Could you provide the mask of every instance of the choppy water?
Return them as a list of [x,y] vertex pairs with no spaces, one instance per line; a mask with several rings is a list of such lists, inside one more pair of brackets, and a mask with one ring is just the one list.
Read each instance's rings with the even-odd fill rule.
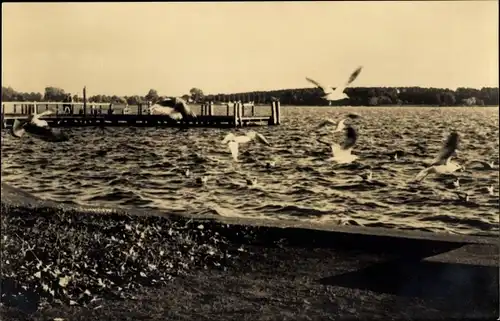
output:
[[[232,216],[248,216],[270,219],[295,219],[443,232],[475,234],[494,234],[498,232],[499,218],[499,171],[470,167],[455,176],[460,178],[461,190],[471,192],[469,203],[459,202],[451,187],[447,186],[455,178],[429,176],[421,185],[408,183],[438,151],[450,130],[457,129],[461,135],[460,153],[457,161],[461,163],[474,159],[493,160],[498,167],[499,143],[499,121],[498,108],[347,107],[341,108],[301,107],[290,108],[282,107],[282,126],[256,128],[274,145],[270,147],[251,143],[240,147],[240,163],[233,162],[228,149],[219,142],[230,129],[194,128],[184,132],[171,128],[110,128],[105,131],[93,128],[69,129],[74,137],[70,142],[53,144],[27,137],[20,141],[2,132],[2,180],[44,198],[81,204],[150,207],[169,211]],[[338,118],[352,110],[364,117],[354,123],[360,137],[354,152],[360,156],[358,164],[339,166],[327,160],[330,155],[327,147],[317,142],[314,128],[325,117]],[[372,167],[374,180],[383,184],[366,184],[356,175],[366,171],[368,166]],[[396,162],[389,156],[397,150],[405,152]],[[209,176],[206,185],[196,184],[196,177]],[[495,188],[495,196],[489,195],[484,189],[493,184]],[[276,161],[276,168],[266,169],[265,162]],[[256,178],[256,186],[247,185],[246,178]],[[336,134],[331,140],[342,141],[342,134]],[[185,169],[190,169],[191,176],[186,177]],[[324,128],[323,133],[333,129]]]

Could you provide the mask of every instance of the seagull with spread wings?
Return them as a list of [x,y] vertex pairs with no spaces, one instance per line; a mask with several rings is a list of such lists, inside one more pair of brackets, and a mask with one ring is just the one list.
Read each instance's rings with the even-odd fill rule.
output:
[[352,73],[345,84],[341,86],[337,86],[334,90],[333,87],[324,85],[306,76],[306,80],[310,82],[322,90],[323,94],[322,98],[326,100],[331,104],[332,101],[337,101],[350,98],[344,92],[345,88],[353,82],[360,74],[363,67],[360,66]]
[[342,132],[346,127],[345,122],[350,119],[356,119],[361,118],[361,116],[355,113],[350,113],[347,115],[339,121],[337,122],[329,118],[326,119],[322,122],[320,124],[317,128],[318,129],[327,126],[335,126],[333,133],[340,132]]
[[429,167],[425,168],[416,175],[415,181],[421,181],[430,174],[434,173],[439,174],[450,174],[460,169],[463,169],[463,167],[457,163],[451,161],[451,159],[455,153],[458,147],[459,141],[459,136],[457,132],[452,132],[448,137],[441,150],[437,156],[432,162]]
[[237,161],[239,152],[239,144],[247,143],[255,140],[268,146],[272,145],[268,141],[263,135],[258,133],[254,131],[250,131],[243,135],[237,136],[232,133],[227,134],[223,140],[222,139],[222,144],[227,144],[234,160]]
[[15,119],[13,125],[10,130],[11,135],[17,138],[21,138],[26,132],[31,136],[41,139],[41,140],[54,142],[67,141],[68,137],[64,133],[60,131],[54,131],[48,124],[46,120],[40,118],[49,115],[53,113],[51,110],[47,110],[41,113],[29,115],[26,120],[21,120]]
[[164,97],[152,106],[150,108],[150,113],[153,115],[166,115],[175,120],[179,120],[189,118],[195,118],[196,114],[192,111],[188,104],[184,99],[177,97]]
[[339,164],[348,164],[354,162],[359,157],[351,153],[351,152],[355,145],[357,140],[357,131],[352,127],[350,126],[345,129],[346,135],[343,143],[340,145],[336,143],[329,143],[322,140],[318,138],[318,142],[328,145],[331,148],[332,156],[331,160]]

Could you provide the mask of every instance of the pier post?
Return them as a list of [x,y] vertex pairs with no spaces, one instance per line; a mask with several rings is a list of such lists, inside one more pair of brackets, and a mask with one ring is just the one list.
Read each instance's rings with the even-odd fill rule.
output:
[[242,108],[241,106],[242,110],[242,116],[246,115],[245,114],[245,107],[246,107],[244,103],[242,103]]
[[251,110],[252,116],[255,116],[255,104],[252,104]]
[[84,86],[83,91],[83,116],[86,117],[87,107],[86,89],[86,86]]
[[239,125],[242,126],[243,124],[242,118],[243,116],[243,104],[240,102],[238,102],[238,115]]
[[16,108],[17,110],[16,105],[17,104],[13,104],[13,113],[16,114],[17,113]]
[[202,103],[200,107],[201,107],[200,113],[203,117],[205,114],[205,103]]
[[33,102],[33,114],[36,114],[34,115],[38,114],[38,110],[37,106],[38,107],[36,102]]
[[276,101],[276,124],[279,125],[280,125],[281,121],[281,116],[280,101]]
[[[237,104],[235,101],[233,104],[233,111],[234,123],[234,127],[237,127],[238,125],[238,115]],[[229,107],[229,104],[228,105]]]
[[2,104],[1,109],[1,128],[4,129],[6,127],[5,124],[4,116],[5,112],[5,104]]
[[214,108],[213,103],[211,100],[209,103],[209,112],[210,116],[213,116],[214,114]]
[[228,102],[226,105],[226,113],[228,117],[230,114],[230,107]]
[[272,125],[276,125],[276,120],[277,122],[276,115],[276,103],[277,102],[273,101],[271,103],[271,115],[270,124]]

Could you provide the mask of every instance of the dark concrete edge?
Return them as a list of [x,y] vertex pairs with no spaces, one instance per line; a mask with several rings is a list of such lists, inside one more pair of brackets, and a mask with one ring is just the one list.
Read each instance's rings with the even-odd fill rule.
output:
[[303,221],[244,218],[238,217],[228,217],[213,215],[192,215],[181,213],[169,213],[159,210],[139,208],[117,208],[90,206],[69,205],[41,199],[21,190],[2,182],[2,203],[10,206],[30,208],[34,211],[38,208],[51,208],[72,211],[86,212],[90,215],[107,215],[111,214],[130,216],[154,216],[183,221],[189,221],[214,225],[226,225],[239,230],[250,229],[255,233],[275,231],[279,234],[285,230],[291,234],[302,234],[306,232],[310,238],[321,235],[329,234],[334,238],[341,235],[348,238],[392,239],[394,241],[420,241],[443,243],[478,244],[500,245],[500,237],[470,235],[437,233],[376,227],[344,226],[332,224],[322,224]]

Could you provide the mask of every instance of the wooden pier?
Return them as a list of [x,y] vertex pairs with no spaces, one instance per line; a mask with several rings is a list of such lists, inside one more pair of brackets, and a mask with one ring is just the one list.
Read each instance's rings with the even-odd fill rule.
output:
[[179,121],[174,120],[165,115],[152,115],[149,111],[150,104],[133,105],[135,106],[100,103],[35,102],[2,102],[1,120],[2,128],[11,127],[15,119],[26,119],[28,115],[51,109],[54,113],[40,118],[46,120],[51,127],[112,126],[135,126],[148,127],[153,126],[176,127],[238,127],[268,125],[281,125],[280,102],[272,102],[270,106],[264,106],[246,105],[238,102],[230,104],[217,105],[212,102],[199,105],[190,105],[198,117]]

